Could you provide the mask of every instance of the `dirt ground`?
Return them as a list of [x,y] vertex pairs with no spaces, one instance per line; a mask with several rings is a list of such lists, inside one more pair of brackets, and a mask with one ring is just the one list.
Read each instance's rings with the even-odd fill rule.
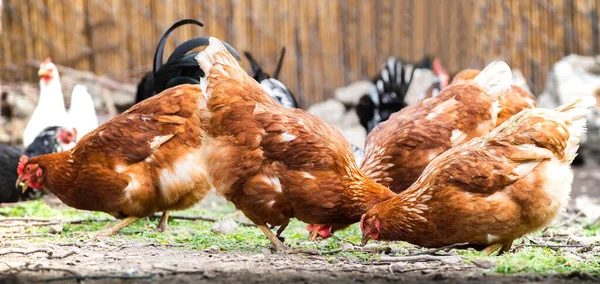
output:
[[[510,276],[497,274],[489,270],[495,265],[488,261],[467,261],[453,250],[443,256],[420,256],[411,260],[399,261],[383,257],[378,260],[367,262],[338,255],[272,254],[266,247],[259,253],[235,252],[224,252],[214,248],[199,250],[183,248],[178,245],[164,245],[120,238],[92,238],[74,243],[54,242],[33,242],[30,238],[0,239],[0,283],[38,283],[43,282],[64,283],[242,283],[284,282],[289,283],[388,283],[395,282],[418,283],[586,283],[599,282],[600,278],[585,273],[575,272],[568,274],[541,275],[535,274]],[[576,168],[576,179],[574,183],[573,197],[584,195],[600,197],[600,167],[593,161],[588,159],[586,167]],[[25,255],[16,253],[2,254],[3,249],[19,250],[30,253]],[[597,246],[594,250],[597,257],[600,250]]]
[[[327,256],[292,255],[272,254],[267,251],[255,254],[214,252],[180,249],[148,243],[94,240],[66,246],[64,243],[32,244],[28,241],[22,240],[10,243],[15,247],[26,247],[30,250],[40,249],[54,252],[51,260],[45,251],[26,256],[13,255],[9,258],[0,259],[4,266],[20,267],[27,264],[29,270],[3,279],[0,283],[38,283],[43,280],[55,283],[74,283],[79,279],[88,283],[250,283],[276,282],[297,283],[358,283],[362,282],[377,283],[405,282],[414,283],[508,283],[512,282],[527,283],[566,283],[596,281],[600,279],[581,273],[551,276],[533,275],[505,276],[485,273],[488,263],[464,263],[458,255],[453,254],[440,260],[392,263],[384,261],[367,264],[349,261],[341,256],[331,259]],[[64,271],[44,271],[44,267],[64,268]]]

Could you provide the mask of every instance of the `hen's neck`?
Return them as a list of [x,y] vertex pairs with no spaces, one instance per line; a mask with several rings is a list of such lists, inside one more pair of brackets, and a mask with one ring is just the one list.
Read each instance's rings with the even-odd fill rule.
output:
[[376,205],[397,195],[390,190],[390,189],[373,181],[361,172],[357,170],[349,178],[350,182],[347,188],[350,200],[351,208],[347,208],[348,210],[352,210],[356,215],[361,216],[369,209]]
[[40,94],[38,104],[38,106],[50,107],[54,109],[65,111],[64,100],[60,80],[58,75],[50,80],[50,82],[46,83],[42,80],[40,80]]
[[47,189],[54,193],[57,190],[68,190],[74,177],[72,166],[73,159],[70,155],[71,151],[62,152],[50,154],[34,157],[33,159],[38,159],[38,163],[43,170],[44,175],[43,186]]

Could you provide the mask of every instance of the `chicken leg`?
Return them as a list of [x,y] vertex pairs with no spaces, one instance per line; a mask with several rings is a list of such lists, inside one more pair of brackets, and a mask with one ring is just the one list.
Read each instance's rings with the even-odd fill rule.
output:
[[281,236],[282,232],[286,229],[289,223],[287,223],[282,225],[281,225],[277,231],[276,237],[282,242],[284,242],[285,238]]
[[267,226],[263,224],[264,225],[258,225],[258,226],[263,232],[270,241],[275,248],[275,250],[279,252],[283,252],[286,251],[286,248],[282,242]]
[[160,232],[166,232],[170,230],[170,227],[168,226],[169,212],[170,211],[164,211],[161,217],[157,226],[157,230]]
[[128,226],[141,218],[133,216],[130,216],[118,222],[113,226],[98,233],[97,232],[97,236],[110,236],[116,233],[122,229]]

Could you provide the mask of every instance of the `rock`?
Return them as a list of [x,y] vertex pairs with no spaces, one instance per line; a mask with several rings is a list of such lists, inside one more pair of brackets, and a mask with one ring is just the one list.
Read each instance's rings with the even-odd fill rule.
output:
[[596,198],[593,198],[587,195],[582,195],[575,198],[574,202],[574,206],[577,211],[583,212],[586,222],[589,223],[600,218],[600,200]]
[[478,267],[485,269],[488,269],[493,268],[497,266],[497,264],[491,261],[485,260],[473,260],[472,263]]
[[[548,77],[544,92],[538,96],[537,101],[538,107],[553,108],[559,105],[570,102],[577,98],[594,95],[594,93],[600,86],[600,56],[593,57],[589,56],[570,55],[563,58],[554,65]],[[600,110],[596,107],[588,117],[588,131],[582,139],[582,145],[596,145],[600,143]]]
[[218,246],[214,245],[211,246],[203,250],[206,252],[211,253],[217,253],[221,250],[220,249]]
[[225,219],[221,221],[216,223],[212,226],[211,231],[216,234],[220,234],[227,235],[235,233],[237,229],[238,225],[236,222],[230,219]]
[[255,254],[257,255],[253,255],[251,258],[252,261],[259,262],[263,261],[265,259],[265,255],[263,254]]
[[555,107],[561,104],[568,103],[576,98],[593,95],[594,90],[600,86],[600,55],[596,58],[588,56],[569,55],[557,62],[553,67],[548,77],[548,80],[543,94],[540,95],[541,101],[553,103],[547,107]]
[[50,234],[58,234],[62,233],[63,229],[63,225],[61,224],[57,224],[49,227],[48,232]]
[[370,81],[363,80],[361,81],[357,81],[350,84],[344,87],[336,88],[334,98],[336,99],[344,104],[353,106],[357,105],[361,97],[369,92],[369,91],[376,86]]
[[320,103],[314,104],[308,108],[308,112],[321,118],[326,122],[338,127],[342,124],[345,112],[346,112],[344,104],[334,99],[330,99]]

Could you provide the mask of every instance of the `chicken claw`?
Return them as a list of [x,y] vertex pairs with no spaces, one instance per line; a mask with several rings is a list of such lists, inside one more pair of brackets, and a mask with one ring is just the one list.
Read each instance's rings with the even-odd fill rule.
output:
[[496,251],[496,250],[500,249],[497,255],[498,256],[499,256],[505,253],[509,252],[512,245],[512,241],[510,241],[510,242],[502,244],[500,243],[496,243],[489,246],[482,251],[484,253],[487,255],[489,255]]
[[170,228],[168,224],[169,215],[168,211],[164,211],[161,217],[157,226],[157,230],[160,232],[165,232],[170,231]]
[[110,236],[116,233],[122,229],[128,226],[141,218],[133,216],[130,216],[120,221],[115,224],[115,225],[96,234],[96,236]]

